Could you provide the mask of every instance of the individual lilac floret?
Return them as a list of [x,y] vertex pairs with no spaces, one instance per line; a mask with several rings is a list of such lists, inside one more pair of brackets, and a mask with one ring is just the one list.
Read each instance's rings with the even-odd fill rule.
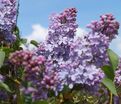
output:
[[15,27],[17,18],[17,0],[0,0],[0,37],[4,38],[1,40],[4,41],[11,43],[11,42],[15,41],[16,38],[15,37],[12,31],[14,30],[11,30]]
[[118,67],[115,73],[115,80],[116,84],[121,85],[121,59],[120,57]]
[[116,38],[114,37],[118,34],[119,24],[115,19],[112,14],[106,14],[101,16],[100,15],[100,20],[98,21],[94,21],[86,27],[93,29],[91,30],[94,32],[101,33],[107,36],[107,38],[108,36],[110,41],[114,38]]
[[4,78],[0,73],[0,81],[1,83],[4,79]]

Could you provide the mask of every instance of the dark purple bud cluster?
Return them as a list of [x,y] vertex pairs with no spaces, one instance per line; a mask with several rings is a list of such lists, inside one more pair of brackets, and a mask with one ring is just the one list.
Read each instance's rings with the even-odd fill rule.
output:
[[[25,70],[25,79],[30,82],[32,82],[32,87],[36,89],[33,93],[33,89],[29,89],[28,88],[27,93],[29,92],[33,94],[33,99],[40,99],[47,98],[48,91],[51,90],[55,91],[56,94],[64,88],[64,85],[67,85],[71,90],[77,84],[81,85],[85,85],[91,88],[93,87],[97,87],[98,88],[100,83],[104,77],[104,74],[101,69],[102,66],[110,64],[108,59],[107,50],[112,39],[114,39],[117,34],[118,34],[119,24],[111,14],[102,15],[100,21],[96,21],[91,23],[88,27],[92,29],[92,31],[83,35],[83,37],[79,38],[75,37],[76,35],[76,31],[78,26],[76,22],[76,14],[77,12],[75,8],[70,8],[59,14],[54,14],[51,18],[51,22],[48,31],[48,36],[47,40],[39,45],[38,49],[34,52],[21,50],[11,54],[10,58],[10,62],[17,66],[23,66]],[[115,79],[119,81],[121,79]],[[46,62],[45,60],[46,57]]]
[[40,72],[41,74],[41,69],[42,71],[41,66],[45,61],[45,60],[44,56],[38,55],[40,56],[38,56],[32,52],[28,51],[26,51],[20,50],[22,51],[17,51],[11,54],[9,58],[11,63],[17,66],[22,66],[25,70],[25,76],[26,80],[30,81],[36,79],[38,76]]
[[34,97],[39,94],[39,98],[42,98],[41,92],[38,92],[44,88],[42,87],[46,88],[46,87],[41,85],[41,81],[43,78],[43,73],[41,73],[45,70],[44,66],[44,62],[46,61],[44,56],[40,55],[37,55],[36,53],[26,50],[19,50],[21,51],[17,51],[11,54],[9,58],[10,62],[16,66],[16,67],[20,67],[19,66],[24,68],[24,80],[31,83],[31,86],[26,88],[25,89],[23,85],[22,88],[23,93],[28,94],[32,94],[33,99],[38,99],[38,97]]
[[41,84],[47,88],[48,89],[55,90],[57,85],[58,82],[59,84],[58,80],[59,82],[58,77],[58,73],[56,72],[51,72],[53,73],[49,73],[47,74],[49,75],[45,74],[41,82]]
[[101,33],[107,36],[107,38],[108,36],[111,41],[115,36],[117,33],[118,35],[119,24],[115,19],[112,14],[106,14],[101,16],[100,17],[100,21],[94,21],[86,27],[93,29],[91,30],[94,32],[96,32]]

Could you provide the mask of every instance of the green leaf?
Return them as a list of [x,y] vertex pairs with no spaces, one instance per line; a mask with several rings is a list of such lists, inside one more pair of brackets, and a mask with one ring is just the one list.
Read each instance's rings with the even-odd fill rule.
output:
[[36,101],[31,104],[49,104],[47,101],[43,100],[41,101]]
[[10,53],[14,51],[13,48],[3,47],[2,48],[2,49],[5,53],[5,57],[8,58]]
[[106,65],[101,68],[104,72],[107,78],[111,79],[113,82],[115,75],[114,71],[110,66]]
[[4,51],[0,51],[0,68],[1,68],[4,62],[5,56],[5,52]]
[[119,62],[119,58],[117,54],[110,49],[108,49],[108,54],[110,61],[111,64],[114,71],[116,70]]
[[26,44],[27,43],[27,39],[23,38],[20,39],[21,43],[22,44]]
[[64,87],[62,91],[62,93],[66,93],[70,91],[69,87],[66,85],[64,85]]
[[102,82],[112,93],[113,94],[117,96],[118,96],[114,82],[108,78],[104,78]]
[[11,93],[12,92],[8,86],[8,85],[2,82],[0,82],[0,89],[3,89]]
[[31,40],[30,43],[37,47],[38,47],[38,42],[34,40]]
[[18,37],[16,38],[20,38],[19,34],[20,32],[18,26],[15,26],[13,29],[13,33]]

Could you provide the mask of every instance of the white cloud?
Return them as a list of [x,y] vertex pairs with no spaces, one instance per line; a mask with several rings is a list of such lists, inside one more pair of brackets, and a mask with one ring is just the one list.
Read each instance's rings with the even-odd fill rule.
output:
[[39,41],[37,42],[44,41],[45,40],[47,36],[48,30],[39,24],[35,24],[33,25],[32,26],[32,33],[28,35],[27,35],[24,37],[28,39],[28,41],[34,40]]
[[120,57],[121,55],[121,37],[120,36],[116,36],[118,37],[112,41],[110,48],[114,50]]
[[76,36],[79,37],[85,36],[83,35],[87,33],[85,29],[79,28],[77,28]]

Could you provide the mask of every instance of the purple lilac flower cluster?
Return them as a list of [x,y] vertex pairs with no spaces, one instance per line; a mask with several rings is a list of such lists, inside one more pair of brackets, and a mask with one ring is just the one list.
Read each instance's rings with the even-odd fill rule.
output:
[[41,66],[44,62],[45,60],[44,56],[38,55],[40,56],[38,56],[32,52],[28,51],[26,51],[20,50],[22,51],[17,51],[11,54],[9,58],[11,63],[15,64],[16,66],[20,66],[24,67],[25,71],[25,79],[29,81],[33,81],[35,78],[35,81],[38,76],[40,72],[41,74]]
[[[47,89],[50,90],[57,92],[61,91],[65,85],[69,86],[70,90],[71,89],[73,88],[75,84],[88,85],[86,86],[90,87],[98,85],[101,80],[104,76],[103,72],[101,71],[101,67],[106,64],[109,64],[109,60],[107,54],[107,50],[111,41],[118,33],[119,24],[114,18],[111,14],[102,15],[100,21],[98,21],[91,23],[88,27],[92,29],[91,31],[80,38],[75,38],[78,26],[76,22],[76,14],[77,12],[75,8],[70,8],[59,14],[54,14],[51,18],[50,17],[51,21],[48,31],[48,37],[45,42],[41,43],[40,44],[36,52],[33,53],[29,51],[28,52],[24,51],[18,51],[14,53],[10,56],[10,60],[13,64],[18,65],[22,65],[25,69],[25,77],[28,81],[32,81],[33,85],[35,85],[34,88],[36,88],[36,92],[32,88],[27,89],[23,89],[28,92],[32,92],[34,91],[33,96],[34,100],[35,99],[47,98]],[[41,71],[39,66],[43,65],[43,61],[44,63],[44,69],[42,73],[43,74],[38,74],[42,72]],[[46,62],[45,60],[44,58],[46,58]]]
[[[8,97],[7,93],[3,90],[1,88],[0,91],[0,100],[6,100]],[[0,74],[0,83],[3,82],[4,82],[4,76]]]
[[13,42],[16,38],[17,37],[13,34],[12,30],[16,24],[17,14],[17,1],[15,0],[0,0],[0,36],[2,39],[0,41],[5,40],[7,42]]
[[[70,8],[72,9],[68,9],[63,12],[59,14],[55,14],[51,19],[51,23],[49,29],[48,35],[49,35],[47,40],[46,41],[42,47],[42,43],[39,48],[37,53],[42,55],[47,56],[47,60],[52,60],[45,62],[53,63],[53,64],[48,70],[48,74],[51,70],[55,70],[58,74],[58,78],[62,85],[58,88],[63,88],[64,83],[65,84],[69,86],[71,89],[76,84],[86,84],[90,86],[92,86],[99,83],[104,76],[104,75],[100,68],[105,64],[109,64],[109,60],[107,54],[107,50],[112,39],[115,38],[115,35],[118,34],[119,24],[111,14],[102,15],[100,21],[98,21],[91,23],[88,27],[92,29],[88,34],[83,34],[85,35],[81,38],[75,39],[75,33],[78,25],[76,23],[76,12],[77,12],[75,8]],[[48,64],[46,64],[46,67],[48,67]]]
[[43,76],[43,71],[45,70],[44,66],[44,62],[46,61],[44,56],[40,55],[37,55],[36,53],[26,50],[19,50],[21,51],[17,51],[11,54],[9,58],[10,62],[16,66],[16,68],[20,66],[24,68],[24,80],[32,84],[28,87],[27,88],[22,85],[21,90],[22,91],[26,94],[32,94],[33,99],[41,99],[46,98],[47,94],[45,93],[43,87],[45,86],[41,83]]
[[115,38],[116,34],[118,34],[119,24],[115,19],[112,14],[107,14],[100,16],[100,21],[94,21],[86,27],[93,29],[91,30],[93,30],[93,32],[101,33],[107,36],[108,38],[109,36],[109,40],[111,40]]

